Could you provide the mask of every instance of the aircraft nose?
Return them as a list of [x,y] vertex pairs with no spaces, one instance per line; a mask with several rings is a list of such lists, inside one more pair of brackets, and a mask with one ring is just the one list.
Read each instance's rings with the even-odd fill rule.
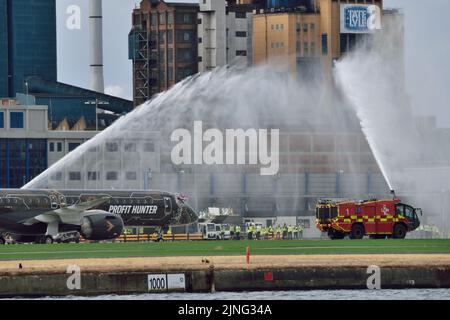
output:
[[192,223],[196,222],[198,220],[198,216],[196,212],[189,206],[185,204],[183,207],[182,213],[182,217],[183,223],[189,224]]

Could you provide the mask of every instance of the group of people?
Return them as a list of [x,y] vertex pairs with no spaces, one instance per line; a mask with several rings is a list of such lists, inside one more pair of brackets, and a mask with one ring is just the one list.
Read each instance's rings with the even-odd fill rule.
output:
[[[295,226],[285,224],[282,226],[279,225],[275,227],[273,226],[263,227],[260,225],[249,224],[246,229],[246,237],[248,240],[283,239],[291,240],[294,239],[303,239],[303,227],[299,225],[293,225]],[[231,226],[230,232],[231,238],[236,240],[240,240],[243,235],[242,235],[240,226]]]

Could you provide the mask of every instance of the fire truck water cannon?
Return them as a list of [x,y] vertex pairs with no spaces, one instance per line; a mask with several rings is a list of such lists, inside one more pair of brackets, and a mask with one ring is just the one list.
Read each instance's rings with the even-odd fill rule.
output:
[[366,235],[373,239],[391,238],[402,239],[406,237],[407,232],[410,232],[418,228],[420,224],[418,214],[422,215],[422,210],[403,203],[395,197],[395,191],[393,200],[379,200],[375,199],[359,201],[351,200],[335,200],[331,199],[318,201],[316,207],[316,227],[323,232],[327,232],[330,239],[342,239],[347,236],[351,239],[361,239]]

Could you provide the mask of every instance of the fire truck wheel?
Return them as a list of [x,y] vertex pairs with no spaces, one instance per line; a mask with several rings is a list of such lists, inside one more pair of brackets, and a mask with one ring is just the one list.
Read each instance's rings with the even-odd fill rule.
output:
[[398,239],[404,239],[406,235],[407,229],[406,231],[406,227],[402,224],[397,224],[394,226],[393,237],[393,238]]
[[350,239],[362,239],[364,235],[364,228],[362,225],[358,224],[354,224],[352,227],[352,229],[350,235]]
[[333,234],[333,239],[340,240],[344,239],[345,237],[345,233],[340,232],[336,231]]

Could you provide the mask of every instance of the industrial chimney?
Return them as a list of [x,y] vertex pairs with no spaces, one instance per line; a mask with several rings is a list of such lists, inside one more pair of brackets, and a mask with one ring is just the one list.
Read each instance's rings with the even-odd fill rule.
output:
[[89,14],[90,40],[90,57],[91,79],[91,90],[99,92],[104,93],[104,86],[103,63],[103,42],[102,25],[103,21],[102,14],[102,0],[90,0]]

